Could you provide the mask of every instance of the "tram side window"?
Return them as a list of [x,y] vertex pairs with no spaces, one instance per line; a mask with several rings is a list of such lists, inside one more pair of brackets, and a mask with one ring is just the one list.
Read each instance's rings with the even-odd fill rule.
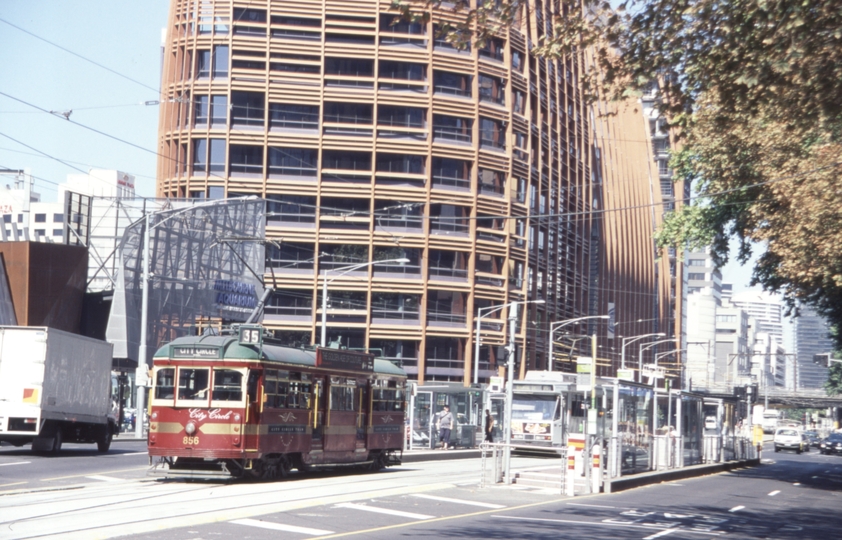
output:
[[290,381],[287,403],[288,408],[303,409],[308,409],[310,406],[310,402],[312,390],[311,384],[300,381]]
[[227,369],[214,369],[214,385],[212,395],[212,400],[227,401],[242,401],[242,373],[238,371]]
[[339,411],[351,411],[355,410],[354,403],[355,388],[346,386],[340,386],[332,385],[330,394],[331,398],[330,403],[330,410]]
[[373,410],[381,412],[399,412],[403,411],[404,403],[403,391],[392,388],[373,388]]
[[179,371],[178,388],[178,400],[207,400],[208,396],[209,380],[209,369],[200,369],[182,368]]
[[157,372],[155,384],[155,399],[173,399],[174,395],[175,368],[164,368]]
[[266,406],[276,408],[309,409],[311,387],[311,383],[302,381],[302,374],[276,370],[266,370],[264,385],[264,398]]

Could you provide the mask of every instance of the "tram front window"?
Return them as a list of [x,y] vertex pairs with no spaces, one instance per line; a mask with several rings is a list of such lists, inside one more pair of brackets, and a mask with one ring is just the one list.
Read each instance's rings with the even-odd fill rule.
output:
[[517,420],[531,422],[546,422],[558,419],[558,413],[557,400],[556,396],[534,396],[524,397],[514,396],[512,411],[512,420]]
[[209,381],[209,369],[180,368],[178,378],[178,400],[207,401],[208,397]]
[[242,386],[243,373],[229,369],[214,369],[214,380],[212,396],[212,400],[217,401],[241,401],[243,393]]
[[156,375],[155,388],[155,399],[173,399],[174,395],[174,390],[175,368],[166,368],[162,369],[159,369]]

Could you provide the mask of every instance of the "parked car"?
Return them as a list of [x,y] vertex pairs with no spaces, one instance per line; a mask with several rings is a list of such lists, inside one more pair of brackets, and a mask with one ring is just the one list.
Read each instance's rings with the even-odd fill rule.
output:
[[803,450],[805,442],[800,431],[793,428],[784,427],[776,429],[774,436],[774,448],[775,452],[779,452],[781,450],[793,450],[797,453],[800,454]]
[[804,434],[807,438],[809,442],[810,446],[819,447],[822,439],[817,431],[813,430],[809,430],[804,432]]
[[842,434],[837,433],[833,433],[821,442],[819,446],[820,452],[823,454],[842,454]]

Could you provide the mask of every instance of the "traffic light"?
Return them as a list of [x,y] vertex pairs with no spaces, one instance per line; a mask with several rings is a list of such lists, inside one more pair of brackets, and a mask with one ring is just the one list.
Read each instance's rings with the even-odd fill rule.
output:
[[820,353],[813,355],[813,362],[820,365],[824,367],[829,367],[831,355],[831,353]]

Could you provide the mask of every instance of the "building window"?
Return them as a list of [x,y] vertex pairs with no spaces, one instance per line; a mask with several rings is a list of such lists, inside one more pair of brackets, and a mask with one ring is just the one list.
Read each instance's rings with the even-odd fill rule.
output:
[[689,273],[688,275],[688,279],[691,280],[702,280],[702,281],[706,279],[706,274],[704,273]]
[[432,182],[433,186],[444,186],[461,188],[466,189],[470,189],[470,180],[471,166],[470,162],[466,161],[447,158],[434,157],[432,161]]
[[444,71],[434,71],[434,92],[466,97],[471,97],[472,93],[472,77],[469,75]]
[[230,159],[229,174],[263,175],[263,146],[241,145],[230,145]]
[[215,95],[211,97],[211,126],[220,127],[227,125],[227,115],[228,111],[227,100],[227,96],[223,95]]
[[422,108],[398,106],[390,106],[382,105],[378,107],[378,125],[396,126],[414,128],[423,128],[425,124],[427,110]]
[[[243,50],[234,50],[232,56],[232,68],[237,69],[248,69],[264,71],[266,68],[266,57],[265,52],[258,52]],[[260,29],[260,35],[265,35],[265,29]]]
[[63,236],[64,229],[54,229],[52,234],[54,235],[52,236],[56,236],[58,237]]
[[194,125],[205,125],[208,123],[209,115],[209,96],[205,95],[195,95],[193,99],[193,117]]
[[197,77],[201,79],[210,77],[211,69],[211,50],[196,50],[196,69]]
[[46,214],[40,213],[36,213],[35,216],[35,220],[34,218],[35,223],[46,223]]
[[704,259],[691,259],[689,260],[688,261],[688,265],[691,266],[706,266],[706,260]]
[[332,103],[328,102],[324,104],[324,122],[351,124],[359,124],[370,125],[372,122],[373,112],[373,106],[368,104],[344,103]]
[[64,219],[64,214],[60,213],[55,213],[53,217],[53,222],[56,223],[63,223]]
[[221,46],[214,46],[213,63],[213,78],[225,78],[228,76],[229,52],[228,46]]
[[313,149],[289,148],[269,147],[268,151],[269,161],[269,175],[276,175],[303,176],[315,177],[317,174],[317,150]]
[[505,47],[505,43],[503,40],[496,38],[491,38],[486,41],[486,45],[479,50],[479,56],[492,59],[503,62]]
[[501,105],[505,105],[505,82],[498,78],[480,74],[478,80],[479,86],[480,100],[495,103]]
[[[316,214],[316,197],[288,195],[270,195],[268,203],[269,219],[297,223],[314,223]],[[302,248],[295,247],[299,245],[285,242],[281,246],[279,255],[282,262],[291,261],[302,261],[307,260],[310,265],[306,268],[313,268],[314,254],[313,247],[309,244]],[[271,253],[275,253],[278,248],[274,248]]]
[[238,8],[234,7],[234,22],[260,23],[262,24],[267,22],[266,10],[246,8]]
[[232,91],[231,98],[231,122],[232,126],[258,126],[262,127],[264,125],[265,107],[265,103],[264,93],[252,92]]
[[358,59],[352,58],[325,58],[325,75],[353,76],[372,77],[374,73],[373,68],[374,64],[373,60]]
[[298,105],[275,103],[270,103],[269,108],[270,128],[277,128],[308,129],[317,129],[319,121],[319,106],[314,106]]
[[45,236],[45,230],[43,229],[35,229],[35,236],[37,237],[41,237]]
[[273,28],[271,31],[273,37],[277,37],[289,39],[309,39],[316,40],[321,39],[321,29],[322,23],[321,19],[281,16],[272,16],[271,21],[273,25],[283,25],[293,28]]
[[424,169],[425,157],[412,155],[400,154],[377,154],[377,172],[405,173],[410,174],[424,174]]
[[737,316],[735,315],[716,315],[715,319],[717,323],[718,322],[736,322],[737,320]]
[[333,150],[324,150],[322,157],[322,169],[336,169],[360,171],[371,171],[372,162],[370,153],[366,152],[360,152]]
[[403,19],[400,15],[394,14],[380,14],[380,32],[387,32],[414,35],[421,35],[425,34],[425,25],[418,22],[414,22]]
[[472,120],[464,118],[442,115],[434,115],[433,122],[433,130],[434,140],[446,140],[470,143],[472,140]]
[[482,147],[489,147],[501,149],[505,149],[505,127],[498,121],[486,118],[480,118],[480,142]]
[[4,214],[3,217],[3,222],[6,223],[11,223],[12,221],[12,214]]
[[379,65],[379,76],[383,78],[408,80],[417,81],[422,81],[426,80],[426,69],[428,67],[424,64],[405,62],[393,61],[381,61]]

